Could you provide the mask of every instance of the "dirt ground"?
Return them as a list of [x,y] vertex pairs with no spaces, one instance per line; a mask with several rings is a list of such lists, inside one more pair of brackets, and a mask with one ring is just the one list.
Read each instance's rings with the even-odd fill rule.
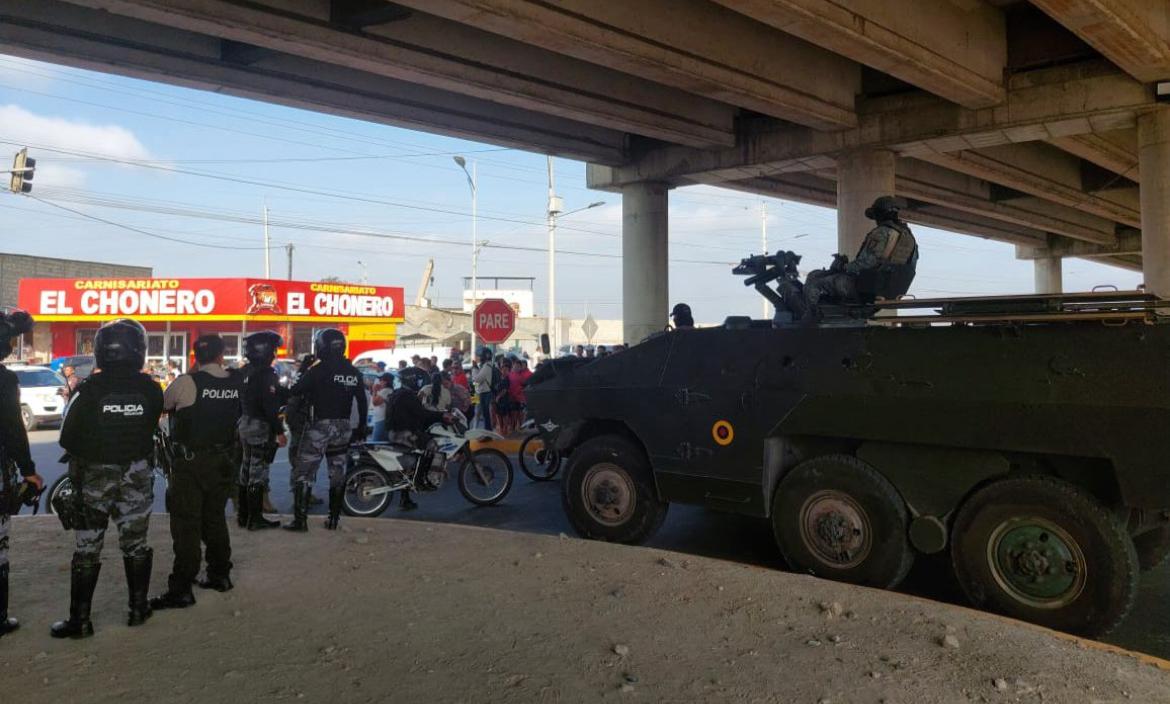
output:
[[[317,519],[308,534],[234,532],[236,590],[225,594],[197,591],[198,605],[188,610],[157,613],[143,628],[126,628],[124,575],[111,534],[94,607],[95,639],[54,642],[47,625],[66,614],[70,538],[50,516],[13,521],[13,612],[25,627],[0,641],[0,667],[5,691],[21,702],[71,702],[479,702],[713,701],[726,702],[1170,702],[1170,673],[1131,657],[1102,651],[1023,625],[946,605],[754,567],[655,550],[537,535],[404,521],[344,519],[339,534],[321,530]],[[154,592],[164,584],[171,556],[165,516],[154,518],[151,541],[156,549]]]

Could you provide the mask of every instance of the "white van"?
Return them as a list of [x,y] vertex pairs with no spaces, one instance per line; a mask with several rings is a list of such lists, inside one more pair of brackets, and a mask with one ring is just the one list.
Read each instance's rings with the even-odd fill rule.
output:
[[66,399],[64,393],[67,383],[64,377],[48,367],[27,365],[17,363],[6,366],[17,375],[19,382],[22,419],[27,430],[31,431],[43,424],[56,423],[61,420]]

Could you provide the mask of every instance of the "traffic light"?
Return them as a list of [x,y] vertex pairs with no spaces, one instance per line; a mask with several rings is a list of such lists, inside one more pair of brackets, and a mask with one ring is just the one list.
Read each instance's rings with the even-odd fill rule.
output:
[[14,194],[30,193],[32,189],[32,182],[35,172],[36,160],[28,157],[27,148],[23,148],[16,154],[10,179],[10,189]]

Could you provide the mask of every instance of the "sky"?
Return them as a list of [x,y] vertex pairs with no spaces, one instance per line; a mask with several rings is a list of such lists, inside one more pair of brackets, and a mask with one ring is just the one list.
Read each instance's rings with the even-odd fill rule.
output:
[[[0,159],[26,145],[38,162],[32,198],[0,191],[4,252],[149,266],[163,277],[255,277],[264,275],[263,211],[268,208],[273,278],[287,276],[286,244],[293,244],[293,278],[306,281],[335,276],[345,281],[404,287],[412,302],[428,258],[436,262],[431,296],[434,306],[458,307],[463,277],[471,275],[471,202],[468,181],[452,157],[460,155],[475,163],[478,179],[479,276],[533,277],[538,315],[547,312],[547,163],[543,155],[248,100],[0,55]],[[699,322],[718,322],[729,315],[759,315],[762,299],[729,270],[741,257],[761,251],[761,212],[765,212],[769,251],[788,248],[804,255],[802,272],[828,265],[836,244],[834,210],[705,186],[670,191],[670,300],[689,302]],[[584,163],[556,158],[556,186],[566,213],[600,201],[605,204],[562,216],[557,230],[557,316],[621,318],[621,195],[586,189]],[[1033,264],[1016,259],[1011,245],[915,225],[922,255],[911,294],[924,297],[1033,291]],[[1134,289],[1141,274],[1075,258],[1064,261],[1065,290],[1074,291],[1105,284]]]

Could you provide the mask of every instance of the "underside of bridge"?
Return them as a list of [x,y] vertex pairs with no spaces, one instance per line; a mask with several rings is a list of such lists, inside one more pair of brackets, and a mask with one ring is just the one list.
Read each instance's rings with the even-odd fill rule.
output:
[[624,319],[630,341],[661,327],[667,306],[668,189],[697,182],[838,208],[840,249],[851,254],[867,227],[861,212],[872,195],[893,191],[907,201],[906,220],[1015,244],[1019,257],[1035,260],[1038,290],[1059,291],[1063,257],[1084,257],[1143,271],[1149,291],[1170,296],[1170,103],[1159,103],[1159,82],[1170,81],[1170,3],[1143,0],[401,0],[5,0],[0,6],[0,52],[220,92],[585,160],[591,187],[623,193]]

